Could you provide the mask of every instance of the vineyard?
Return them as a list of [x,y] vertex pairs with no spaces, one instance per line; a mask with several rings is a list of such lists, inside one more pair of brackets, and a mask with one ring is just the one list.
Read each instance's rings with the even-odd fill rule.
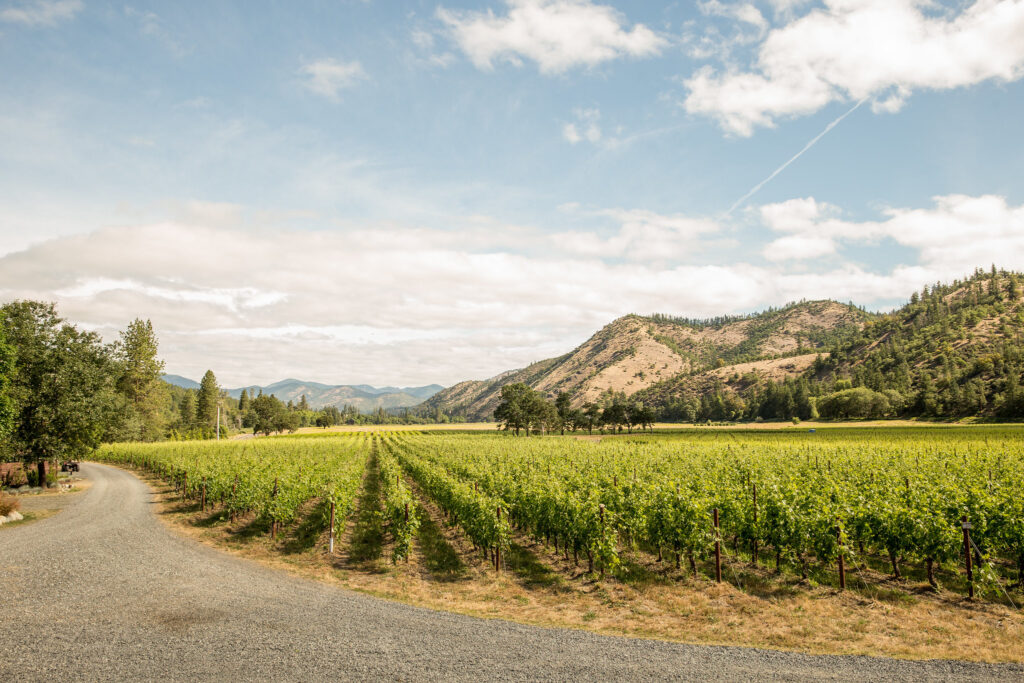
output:
[[440,510],[446,525],[459,531],[496,572],[509,569],[510,552],[530,543],[552,549],[591,579],[629,581],[643,565],[671,573],[739,584],[740,569],[751,567],[852,591],[868,589],[867,570],[905,581],[912,576],[935,591],[952,591],[1017,606],[1024,572],[1024,446],[1018,429],[995,427],[921,429],[832,429],[753,432],[700,430],[593,438],[567,436],[517,438],[497,433],[363,433],[325,437],[302,436],[223,442],[113,445],[100,450],[96,459],[145,469],[172,485],[176,493],[233,519],[243,514],[265,523],[271,535],[312,515],[321,520],[332,545],[355,509],[366,476],[378,477],[382,511],[396,562],[407,559],[429,505]]

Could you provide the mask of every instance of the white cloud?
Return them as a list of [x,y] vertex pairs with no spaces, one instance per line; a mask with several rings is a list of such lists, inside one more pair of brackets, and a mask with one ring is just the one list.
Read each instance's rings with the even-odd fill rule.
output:
[[306,88],[315,93],[333,100],[337,100],[341,90],[351,87],[368,77],[359,61],[344,62],[331,58],[325,58],[305,64],[299,71],[308,78],[304,84]]
[[772,127],[779,117],[812,114],[834,101],[855,101],[871,97],[875,111],[896,112],[914,90],[942,90],[973,85],[987,80],[1014,81],[1024,73],[1024,0],[979,0],[958,13],[935,14],[933,3],[923,0],[825,0],[825,6],[768,32],[750,69],[720,72],[705,66],[684,82],[689,92],[684,104],[688,112],[715,117],[728,132],[749,137],[757,127]]
[[923,209],[891,208],[885,210],[886,220],[860,222],[841,220],[838,207],[816,201],[812,198],[796,199],[761,207],[760,214],[765,225],[775,231],[789,234],[769,243],[764,249],[765,258],[776,261],[811,258],[836,253],[839,243],[875,243],[884,238],[918,251],[921,265],[943,278],[954,277],[992,262],[1008,268],[1024,269],[1024,206],[1010,207],[1005,198],[992,195],[973,197],[962,195],[934,197],[935,207]]
[[0,21],[35,27],[42,26],[53,26],[62,21],[71,19],[84,8],[84,4],[79,0],[35,0],[24,2],[18,2],[0,10]]
[[603,236],[593,231],[576,231],[551,234],[550,241],[556,249],[592,258],[622,258],[632,261],[665,263],[689,260],[701,247],[701,241],[705,236],[720,233],[723,227],[711,219],[691,217],[679,214],[665,215],[642,209],[606,209],[590,213],[614,220],[620,227],[612,236]]
[[656,54],[667,44],[666,40],[642,24],[627,28],[623,17],[612,7],[594,4],[588,0],[507,0],[508,12],[506,16],[495,16],[493,12],[458,12],[438,7],[437,15],[448,27],[457,44],[478,68],[488,70],[492,68],[495,61],[505,61],[519,66],[523,58],[535,61],[543,74],[557,74],[579,66],[592,67],[620,57],[644,57]]
[[602,131],[600,125],[600,110],[593,109],[574,109],[575,122],[563,125],[563,137],[572,144],[576,144],[584,140],[597,145],[602,139]]
[[[779,261],[831,254],[823,266],[754,265],[737,260],[709,266],[702,254],[730,228],[707,218],[637,209],[563,207],[572,222],[612,223],[613,227],[547,233],[527,226],[507,226],[480,216],[458,230],[389,225],[345,230],[289,230],[270,222],[259,228],[232,204],[190,203],[179,220],[105,229],[57,238],[0,257],[0,301],[28,298],[58,301],[63,315],[111,338],[135,316],[153,319],[170,372],[196,377],[212,367],[224,384],[239,385],[296,376],[320,381],[413,384],[480,378],[569,350],[612,319],[626,313],[659,311],[696,316],[748,311],[797,299],[831,297],[866,304],[905,297],[925,283],[951,279],[988,263],[1024,270],[1024,207],[1008,205],[1002,197],[938,197],[932,207],[885,210],[880,221],[846,221],[838,207],[807,198],[761,207],[760,220],[777,236],[765,253]],[[888,238],[917,252],[920,258],[885,273],[873,273],[842,261],[842,245],[876,242]]]
[[706,0],[698,4],[699,8],[704,14],[729,18],[748,24],[762,30],[767,29],[768,23],[757,7],[750,3],[725,3],[718,0]]

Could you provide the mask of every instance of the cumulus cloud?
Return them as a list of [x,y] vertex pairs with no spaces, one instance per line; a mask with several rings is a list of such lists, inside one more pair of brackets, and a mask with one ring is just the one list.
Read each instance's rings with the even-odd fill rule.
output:
[[810,198],[796,199],[760,207],[762,222],[774,231],[788,234],[769,243],[764,249],[765,258],[775,261],[811,258],[835,253],[840,243],[870,243],[888,239],[919,252],[921,266],[946,278],[960,275],[974,267],[994,263],[1011,268],[1024,268],[1024,206],[1010,206],[1004,197],[989,195],[974,197],[963,195],[934,197],[934,206],[930,208],[889,208],[884,211],[885,221],[843,221],[839,208]]
[[84,4],[79,0],[36,0],[25,2],[18,2],[0,10],[0,22],[14,23],[32,27],[53,26],[62,21],[70,20],[84,8]]
[[[59,301],[63,314],[111,337],[135,316],[151,318],[159,331],[169,369],[194,376],[211,366],[225,382],[240,384],[297,375],[330,381],[370,381],[380,383],[454,382],[471,376],[481,377],[565,351],[617,316],[636,310],[691,310],[706,314],[758,302],[762,291],[749,283],[759,276],[736,269],[697,265],[652,265],[638,261],[620,262],[619,247],[639,253],[638,234],[656,237],[656,230],[683,232],[692,228],[679,219],[661,219],[647,212],[615,211],[631,238],[594,243],[605,254],[581,253],[593,248],[559,249],[543,239],[536,253],[522,253],[480,236],[463,245],[442,231],[370,229],[341,232],[260,230],[171,222],[127,228],[111,228],[42,243],[0,259],[0,300],[29,297]],[[712,285],[703,294],[698,282]]]
[[[63,314],[111,339],[134,317],[151,318],[170,371],[196,378],[211,367],[224,384],[240,385],[295,376],[322,381],[388,384],[452,383],[469,378],[482,378],[565,352],[613,319],[628,312],[666,312],[697,316],[748,311],[802,298],[831,297],[866,304],[906,297],[924,283],[961,276],[988,262],[1024,270],[1024,209],[996,196],[936,198],[931,207],[887,209],[877,221],[849,221],[841,208],[808,197],[764,206],[757,215],[775,238],[766,249],[767,262],[708,264],[703,253],[730,228],[708,218],[631,208],[593,209],[565,206],[573,222],[605,226],[552,233],[527,226],[507,226],[483,217],[455,230],[386,225],[340,230],[287,230],[278,225],[255,227],[232,205],[193,203],[179,219],[54,238],[0,258],[0,301],[28,298],[58,301]],[[841,260],[843,246],[890,239],[917,252],[920,258],[887,272],[871,272]],[[821,267],[780,265],[820,255],[833,256]]]
[[[855,101],[870,97],[875,112],[897,112],[914,90],[943,90],[973,85],[990,79],[1007,82],[1019,79],[1024,72],[1024,0],[979,0],[958,12],[935,13],[934,3],[924,0],[825,0],[825,5],[768,32],[758,50],[755,62],[747,69],[729,69],[722,73],[707,65],[684,82],[689,92],[683,104],[688,112],[715,117],[727,132],[749,137],[757,127],[773,127],[778,118],[814,113],[834,101]],[[794,3],[780,3],[787,12]]]
[[344,62],[331,58],[325,58],[308,63],[302,66],[300,73],[306,77],[305,86],[310,91],[336,101],[341,90],[352,87],[362,80],[366,79],[367,75],[359,61]]
[[666,40],[642,24],[627,27],[624,17],[612,7],[594,4],[588,0],[507,0],[508,14],[498,17],[492,12],[462,12],[439,8],[436,15],[447,26],[459,47],[479,69],[490,70],[496,60],[521,65],[524,58],[536,62],[541,72],[547,74],[558,74],[575,67],[592,67],[620,57],[646,57],[656,54],[667,44]]

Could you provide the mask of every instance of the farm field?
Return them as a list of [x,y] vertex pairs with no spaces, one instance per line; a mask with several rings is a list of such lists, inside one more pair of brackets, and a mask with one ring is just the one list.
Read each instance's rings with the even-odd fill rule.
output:
[[[686,430],[615,436],[513,437],[499,433],[388,431],[199,443],[127,444],[104,447],[95,459],[147,471],[164,500],[164,517],[184,532],[241,554],[372,594],[431,607],[534,623],[693,642],[733,644],[821,652],[1004,661],[1024,661],[1020,577],[1024,546],[1024,450],[1019,427],[819,428],[782,430]],[[965,579],[963,516],[970,522],[973,583]],[[840,586],[839,560],[843,562],[845,589]]]

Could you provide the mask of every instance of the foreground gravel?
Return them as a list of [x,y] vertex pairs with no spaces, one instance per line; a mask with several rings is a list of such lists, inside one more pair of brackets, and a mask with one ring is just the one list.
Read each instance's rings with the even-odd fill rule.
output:
[[58,515],[32,524],[0,530],[0,680],[229,680],[464,680],[501,679],[546,680],[666,679],[907,680],[1024,680],[1024,666],[995,666],[946,661],[912,662],[878,658],[815,656],[731,647],[690,646],[664,642],[599,636],[579,631],[539,628],[432,611],[380,600],[283,574],[173,535],[154,517],[151,491],[132,474],[110,467],[85,463],[82,471],[95,484]]

